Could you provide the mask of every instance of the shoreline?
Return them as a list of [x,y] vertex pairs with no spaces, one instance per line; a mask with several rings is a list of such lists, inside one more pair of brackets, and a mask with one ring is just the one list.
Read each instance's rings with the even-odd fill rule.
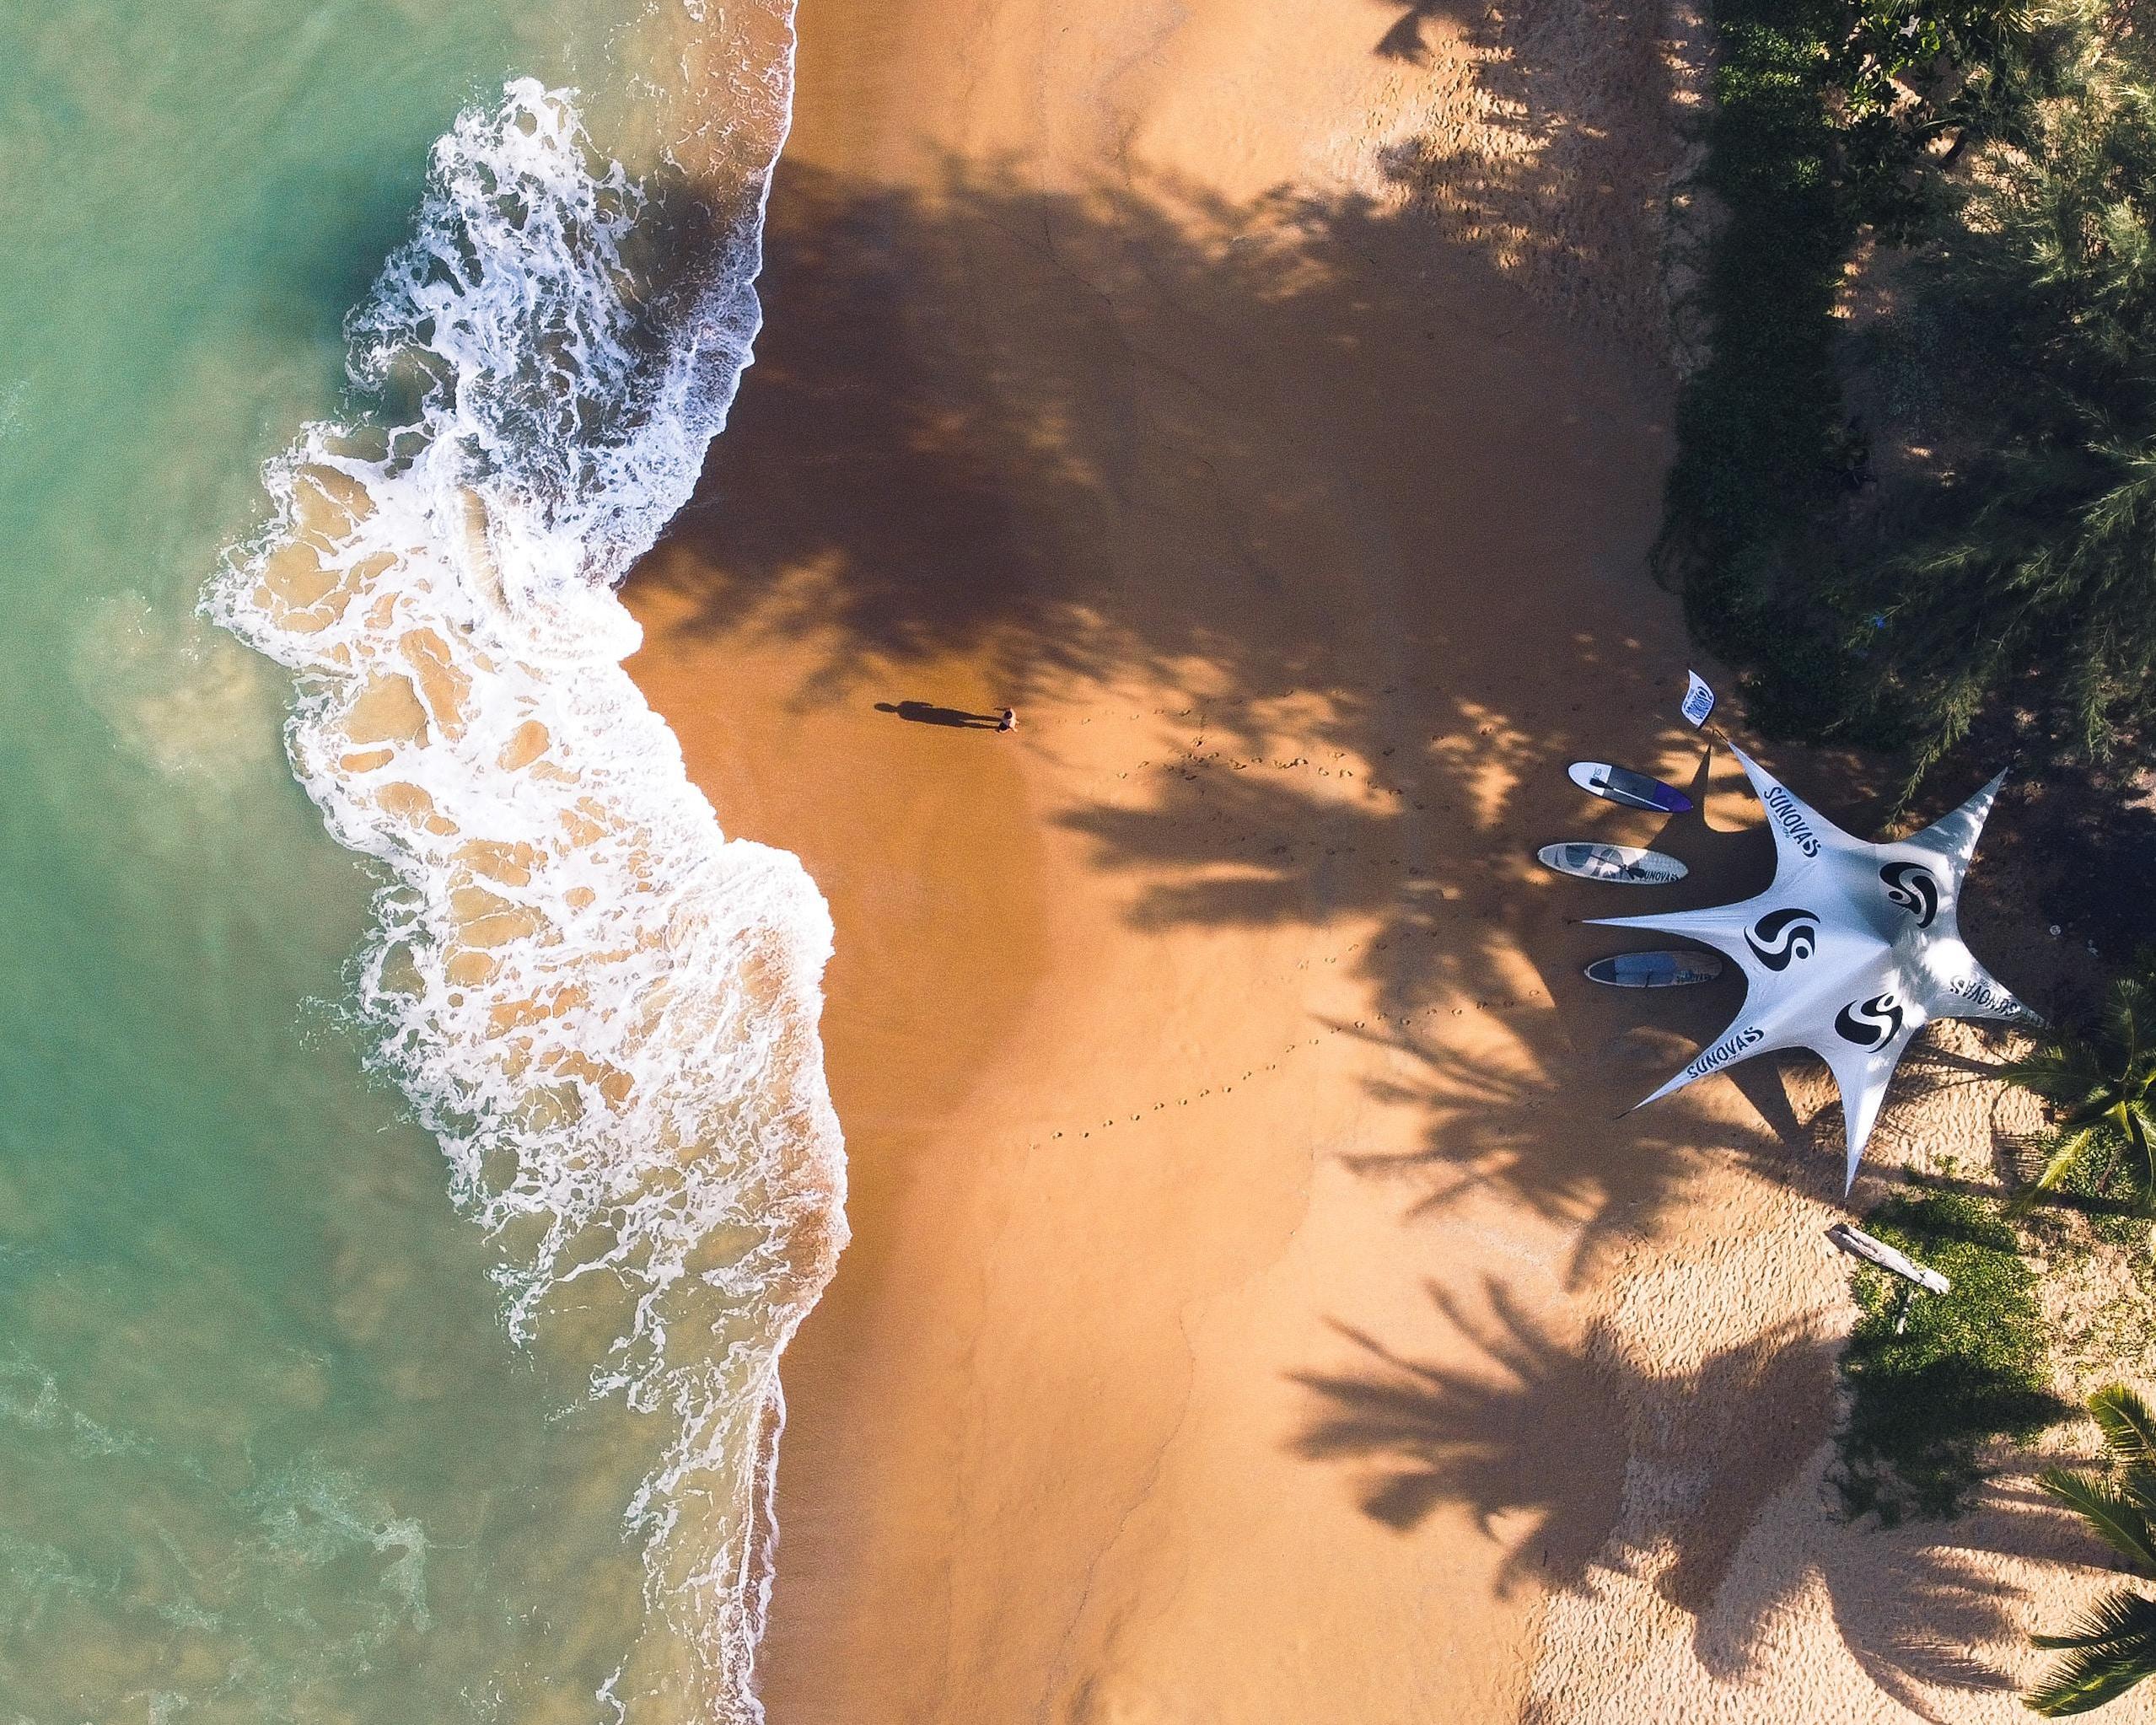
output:
[[[1315,29],[1282,7],[1164,12],[969,3],[885,14],[813,5],[801,19],[793,130],[771,196],[763,338],[695,507],[627,589],[648,644],[629,664],[732,831],[799,854],[831,904],[838,930],[824,1022],[831,1085],[848,1140],[854,1244],[787,1355],[778,1566],[760,1685],[774,1719],[1110,1717],[1500,1717],[1524,1705],[1545,1583],[1574,1573],[1616,1511],[1608,1469],[1551,1483],[1509,1454],[1553,1418],[1587,1442],[1598,1405],[1537,1406],[1526,1356],[1573,1352],[1635,1204],[1659,1180],[1636,1144],[1530,1170],[1503,1116],[1550,1110],[1551,1136],[1608,1115],[1548,1076],[1622,1027],[1602,1002],[1553,1007],[1578,943],[1517,861],[1579,812],[1561,770],[1591,677],[1643,763],[1680,761],[1666,709],[1686,652],[1673,603],[1633,578],[1653,528],[1667,406],[1650,364],[1597,347],[1383,180],[1373,150],[1460,84],[1467,47],[1431,23],[1432,63],[1403,70],[1357,13]],[[1450,1459],[1418,1464],[1385,1424],[1384,1375],[1401,1359],[1476,1392]],[[906,723],[875,707],[906,699],[1021,715],[1013,737]],[[1574,651],[1530,668],[1510,655],[1554,611],[1581,619]]]
[[[1562,769],[1577,755],[1621,759],[1711,793],[1655,840],[1693,866],[1672,906],[1749,889],[1769,864],[1742,775],[1675,718],[1691,648],[1675,601],[1645,573],[1669,444],[1669,378],[1639,343],[1660,294],[1644,229],[1679,156],[1666,116],[1693,89],[1650,19],[1526,16],[1517,44],[1426,14],[1307,16],[1282,3],[920,0],[901,11],[808,0],[792,137],[772,191],[759,353],[694,504],[626,590],[648,642],[629,666],[732,831],[798,854],[828,897],[838,931],[823,1018],[830,1083],[848,1141],[853,1244],[787,1357],[778,1566],[759,1682],[777,1721],[1644,1719],[1739,1712],[1752,1683],[1797,1706],[1886,1717],[1940,1684],[1881,1678],[1878,1646],[1908,1615],[1868,1593],[1853,1622],[1801,1576],[1861,1572],[1850,1529],[1815,1523],[1847,1293],[1816,1233],[1841,1196],[1816,1072],[1749,1068],[1612,1123],[1729,1020],[1734,982],[1642,1006],[1578,981],[1606,900],[1531,866],[1553,838],[1647,839],[1639,819],[1578,797]],[[901,701],[1020,715],[1015,735],[904,721]],[[2015,1621],[1954,1619],[1936,1587],[1921,1602],[2003,1661]],[[1922,1582],[1931,1547],[1906,1531],[1887,1543],[1893,1574]],[[2029,1566],[1958,1549],[1952,1563],[2038,1589]],[[1686,1386],[1736,1400],[1748,1424],[1694,1414]]]

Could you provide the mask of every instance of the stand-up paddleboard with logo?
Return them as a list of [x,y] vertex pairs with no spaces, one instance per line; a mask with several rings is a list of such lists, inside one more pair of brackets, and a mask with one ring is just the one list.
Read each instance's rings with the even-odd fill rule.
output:
[[1593,880],[1640,884],[1660,884],[1682,879],[1688,872],[1686,863],[1664,853],[1636,847],[1583,841],[1558,843],[1542,846],[1536,854],[1540,863],[1559,873]]
[[1584,968],[1588,979],[1611,986],[1641,988],[1690,986],[1715,980],[1723,972],[1724,960],[1715,954],[1690,951],[1653,951],[1620,954],[1598,960]]
[[1690,811],[1693,805],[1684,793],[1657,779],[1609,763],[1583,761],[1573,763],[1567,769],[1570,778],[1583,790],[1620,805],[1675,814]]

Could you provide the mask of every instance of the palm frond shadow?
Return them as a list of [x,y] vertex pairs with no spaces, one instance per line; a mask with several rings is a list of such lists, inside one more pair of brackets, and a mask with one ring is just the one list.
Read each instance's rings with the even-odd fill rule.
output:
[[1772,1626],[1807,1587],[1823,1585],[1842,1642],[1882,1693],[1922,1717],[1934,1717],[1928,1690],[1999,1690],[2013,1679],[1970,1650],[2019,1633],[2019,1593],[1980,1566],[1986,1553],[2085,1561],[2072,1519],[2018,1478],[1993,1484],[1981,1517],[1893,1534],[1847,1527],[1819,1504],[1813,1537],[1750,1542],[1761,1514],[1813,1465],[1835,1417],[1835,1340],[1807,1321],[1793,1320],[1711,1353],[1691,1371],[1649,1374],[1628,1360],[1607,1330],[1567,1338],[1492,1282],[1470,1301],[1427,1283],[1433,1321],[1412,1350],[1335,1319],[1342,1358],[1289,1375],[1306,1396],[1304,1419],[1287,1440],[1292,1454],[1341,1471],[1363,1514],[1406,1536],[1449,1506],[1465,1510],[1487,1537],[1505,1541],[1498,1583],[1591,1592],[1600,1565],[1648,1566],[1659,1592],[1691,1618],[1694,1652],[1710,1673],[1738,1682],[1755,1670]]
[[[1275,192],[1244,203],[1159,177],[1091,193],[1042,192],[1016,164],[954,164],[933,197],[783,164],[772,207],[765,335],[699,495],[635,578],[686,604],[680,630],[813,642],[818,669],[793,694],[801,705],[887,697],[909,666],[959,652],[987,655],[1014,702],[1071,679],[1189,688],[1203,737],[1067,821],[1135,889],[1131,915],[1144,924],[1378,926],[1342,938],[1337,960],[1376,981],[1378,1018],[1397,1029],[1453,1010],[1497,1013],[1520,1047],[1518,1083],[1561,1110],[1554,1167],[1518,1144],[1488,1153],[1545,1208],[1589,1219],[1600,1238],[1660,1203],[1664,1122],[1610,1129],[1612,1079],[1574,1085],[1578,1050],[1605,1046],[1642,1014],[1638,1000],[1590,1000],[1578,965],[1619,942],[1565,927],[1562,916],[1611,907],[1582,883],[1553,884],[1492,838],[1524,823],[1557,838],[1621,818],[1579,796],[1561,771],[1574,752],[1649,758],[1671,726],[1658,697],[1681,649],[1673,605],[1658,647],[1623,573],[1643,567],[1664,387],[1637,361],[1580,341],[1520,297],[1485,250],[1439,243],[1427,216],[1364,196]],[[1148,515],[1155,475],[1237,474],[1263,540],[1163,529],[1105,556],[1072,524]],[[1364,427],[1309,417],[1326,396],[1360,394],[1438,402],[1476,435],[1433,438],[1423,470]],[[975,324],[925,330],[912,321],[905,280],[917,270],[999,282]],[[1249,381],[1237,400],[1148,360],[1226,329],[1249,351]],[[1504,1132],[1502,1093],[1451,1110],[1430,1167],[1442,1185]],[[1662,841],[1714,871],[1760,866],[1758,840],[1675,824]],[[1736,1004],[1726,989],[1709,1001],[1655,1002],[1651,1016],[1693,1040],[1715,1033]],[[1527,642],[1563,674],[1524,682],[1480,649],[1492,631]],[[1632,544],[1613,546],[1605,497],[1615,485],[1641,500]],[[1539,508],[1492,509],[1524,471],[1537,475]],[[1446,342],[1390,340],[1402,321],[1449,328]],[[1507,975],[1523,940],[1540,975],[1531,991]],[[1489,325],[1500,310],[1508,329],[1539,323],[1532,352]],[[1357,541],[1368,519],[1390,524],[1379,551]],[[1475,1080],[1433,1055],[1432,1078]],[[997,339],[1006,320],[1029,330],[1023,347]],[[1456,627],[1463,604],[1481,614],[1471,636]],[[1368,607],[1342,603],[1352,584],[1370,586]]]
[[1739,1590],[1725,1592],[1695,1629],[1695,1649],[1705,1667],[1729,1680],[1740,1680],[1756,1669],[1761,1635],[1793,1591],[1815,1575],[1829,1598],[1835,1624],[1845,1646],[1880,1692],[1920,1718],[1944,1723],[1927,1690],[1997,1691],[2012,1687],[2013,1675],[1971,1651],[1981,1643],[2010,1638],[2019,1627],[2019,1592],[1971,1567],[1965,1546],[1950,1540],[1915,1545],[1868,1533],[1853,1551],[1844,1555],[1838,1540],[1820,1546],[1829,1557],[1815,1571],[1745,1570],[1735,1577]]
[[[1389,1048],[1395,1075],[1370,1083],[1378,1099],[1414,1105],[1425,1121],[1422,1142],[1404,1150],[1350,1154],[1341,1159],[1354,1172],[1403,1187],[1408,1217],[1436,1214],[1495,1185],[1548,1218],[1577,1227],[1567,1269],[1568,1285],[1582,1286],[1609,1254],[1680,1225],[1677,1206],[1684,1181],[1705,1159],[1734,1160],[1772,1179],[1825,1198],[1840,1196],[1841,1166],[1820,1126],[1800,1121],[1788,1103],[1777,1056],[1754,1062],[1730,1075],[1758,1114],[1757,1122],[1703,1130],[1696,1110],[1681,1096],[1612,1119],[1612,1110],[1652,1088],[1687,1056],[1689,1045],[1669,1032],[1637,1025],[1591,1042],[1563,1034],[1573,1016],[1561,1009],[1552,1032],[1533,1044],[1533,1058],[1509,1069],[1401,1025],[1340,1027]],[[1578,1009],[1580,1019],[1621,1009],[1596,1003]]]
[[[1347,1468],[1363,1513],[1406,1533],[1448,1502],[1467,1507],[1486,1534],[1521,1526],[1502,1567],[1503,1582],[1577,1588],[1619,1523],[1627,1472],[1681,1459],[1688,1472],[1718,1454],[1696,1488],[1680,1492],[1671,1534],[1679,1550],[1659,1583],[1670,1600],[1696,1615],[1713,1599],[1759,1507],[1778,1491],[1816,1446],[1832,1390],[1831,1347],[1804,1325],[1791,1324],[1712,1354],[1693,1373],[1650,1378],[1625,1361],[1609,1331],[1594,1327],[1575,1342],[1556,1333],[1500,1285],[1486,1282],[1474,1306],[1433,1283],[1426,1285],[1446,1355],[1419,1360],[1350,1325],[1332,1325],[1355,1351],[1348,1365],[1291,1374],[1311,1398],[1306,1421],[1290,1442],[1296,1454]],[[1563,1468],[1548,1465],[1552,1453],[1568,1458]]]
[[[1428,1283],[1427,1292],[1445,1325],[1466,1337],[1481,1358],[1461,1365],[1415,1360],[1350,1324],[1331,1325],[1353,1351],[1346,1366],[1289,1374],[1311,1397],[1307,1420],[1289,1443],[1296,1455],[1347,1468],[1363,1513],[1401,1533],[1410,1533],[1446,1502],[1467,1506],[1485,1533],[1496,1537],[1499,1521],[1527,1523],[1503,1561],[1499,1584],[1508,1592],[1523,1583],[1576,1586],[1613,1523],[1624,1463],[1621,1447],[1592,1440],[1615,1411],[1606,1379],[1589,1357],[1552,1337],[1499,1287],[1486,1286],[1487,1318],[1471,1318],[1447,1291]],[[1576,1458],[1579,1466],[1546,1466],[1551,1448]]]
[[[2005,1556],[2055,1566],[2091,1562],[2090,1542],[2074,1518],[2035,1486],[2032,1476],[2051,1460],[2064,1459],[2039,1447],[2019,1452],[2014,1475],[1988,1482],[1976,1512],[1950,1523],[1910,1523],[1897,1536],[1869,1530],[1860,1541],[1828,1541],[1817,1564],[1843,1642],[1881,1692],[1921,1718],[1946,1725],[1948,1720],[1923,1694],[1924,1688],[1995,1692],[2014,1687],[2016,1676],[1972,1652],[1980,1643],[2019,1642],[2027,1630],[2026,1592],[1983,1566],[1985,1559]],[[1750,1668],[1742,1643],[1702,1635],[1702,1658],[1739,1675]],[[1759,1615],[1772,1601],[1724,1599],[1733,1622]],[[1926,1529],[1938,1530],[1933,1539],[1918,1537]]]

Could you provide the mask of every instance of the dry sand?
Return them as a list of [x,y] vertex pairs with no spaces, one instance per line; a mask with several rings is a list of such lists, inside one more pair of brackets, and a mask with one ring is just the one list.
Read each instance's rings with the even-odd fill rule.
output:
[[[1735,1008],[1734,984],[1643,1002],[1578,980],[1603,943],[1564,919],[1611,908],[1616,892],[1542,876],[1530,851],[1554,837],[1655,837],[1646,820],[1578,798],[1562,769],[1585,754],[1692,779],[1701,750],[1670,717],[1689,653],[1675,604],[1643,572],[1669,439],[1656,260],[1678,87],[1661,18],[1591,0],[1508,12],[1271,0],[804,0],[798,121],[773,197],[765,337],[696,505],[631,587],[649,641],[632,665],[731,830],[800,853],[836,911],[825,1033],[852,1171],[854,1245],[788,1359],[781,1561],[762,1684],[777,1725],[1633,1719],[2013,1717],[1997,1673],[2040,1601],[1956,1581],[1967,1566],[2035,1588],[2017,1502],[1970,1523],[1878,1543],[1826,1518],[1820,1494],[1844,1280],[1820,1239],[1841,1165],[1804,1077],[1760,1067],[1612,1123]],[[1769,867],[1753,809],[1721,757],[1707,809],[1658,836],[1696,867],[1689,903],[1750,887]],[[882,710],[905,701],[1021,716],[1014,735]],[[1908,1653],[1934,1631],[1964,1662]]]

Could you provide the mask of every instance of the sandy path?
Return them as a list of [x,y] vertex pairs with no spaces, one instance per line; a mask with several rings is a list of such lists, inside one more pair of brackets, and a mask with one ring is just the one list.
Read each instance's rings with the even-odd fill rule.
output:
[[[1591,5],[1539,20],[1498,79],[1438,9],[1241,0],[958,0],[884,8],[805,0],[797,128],[777,181],[760,356],[693,513],[631,589],[650,643],[632,664],[732,830],[798,852],[832,900],[839,932],[825,1029],[852,1170],[855,1244],[793,1352],[766,1694],[777,1723],[1504,1719],[1527,1705],[1543,1608],[1620,1543],[1661,1363],[1626,1354],[1625,1303],[1664,1263],[1696,1200],[1735,1239],[1769,1219],[1792,1242],[1835,1177],[1768,1076],[1610,1123],[1735,1007],[1719,988],[1643,1010],[1575,980],[1600,942],[1564,922],[1605,901],[1539,876],[1526,857],[1548,838],[1653,835],[1564,782],[1567,759],[1606,755],[1687,779],[1699,753],[1668,717],[1686,656],[1675,605],[1643,575],[1666,447],[1667,386],[1637,345],[1654,322],[1650,220],[1668,155],[1653,23]],[[1676,1596],[1705,1609],[1762,1503],[1800,1481],[1828,1417],[1823,1364],[1757,1339],[1836,1297],[1809,1246],[1772,1275],[1723,1255],[1696,1351],[1785,1415],[1782,1436],[1707,1493],[1712,1538]],[[1662,836],[1696,868],[1697,900],[1764,873],[1767,858],[1725,776],[1710,812]],[[1013,737],[878,710],[903,700],[1023,715]],[[1532,1684],[1552,1719],[1589,1705],[1572,1652]],[[1593,1652],[1616,1622],[1579,1605],[1565,1646]]]

